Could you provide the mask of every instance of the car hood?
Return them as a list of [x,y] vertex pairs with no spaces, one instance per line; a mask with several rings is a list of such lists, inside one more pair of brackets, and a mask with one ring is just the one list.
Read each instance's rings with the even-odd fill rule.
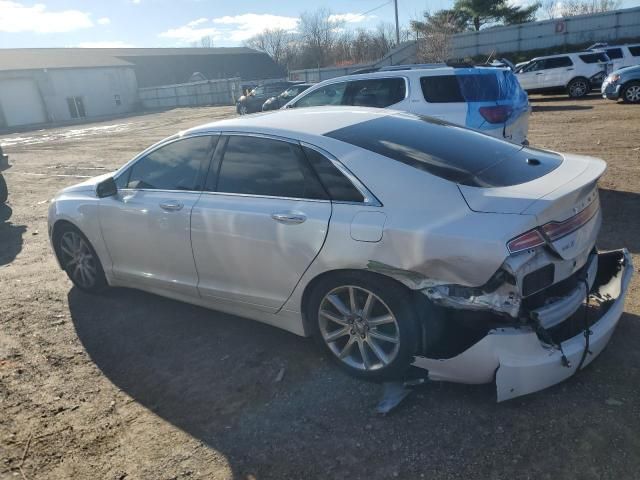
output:
[[59,193],[70,193],[84,191],[94,191],[97,184],[106,179],[113,176],[115,172],[111,172],[105,174],[87,179],[80,183],[65,188]]

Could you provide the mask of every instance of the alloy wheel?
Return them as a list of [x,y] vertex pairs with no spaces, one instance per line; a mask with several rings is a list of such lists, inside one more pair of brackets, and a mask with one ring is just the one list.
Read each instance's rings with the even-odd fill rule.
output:
[[640,85],[631,85],[626,89],[625,94],[625,99],[630,102],[635,103],[636,103],[640,102]]
[[569,92],[571,97],[581,97],[587,94],[587,85],[585,81],[577,81],[572,83],[569,87]]
[[61,237],[59,244],[63,265],[76,284],[84,288],[89,289],[95,285],[98,273],[97,268],[97,260],[88,244],[80,234],[74,231],[67,231]]
[[364,371],[378,370],[390,364],[397,357],[400,345],[400,333],[397,320],[390,308],[374,293],[362,287],[350,285],[336,288],[327,293],[320,303],[318,315],[320,332],[324,341],[331,351],[340,361],[353,368]]

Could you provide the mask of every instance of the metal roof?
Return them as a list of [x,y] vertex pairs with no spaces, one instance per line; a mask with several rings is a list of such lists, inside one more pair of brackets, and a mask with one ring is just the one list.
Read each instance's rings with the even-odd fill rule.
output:
[[230,47],[228,48],[77,48],[35,48],[13,49],[0,49],[0,71],[33,70],[48,69],[106,67],[117,66],[133,66],[134,57],[165,56],[188,56],[228,54],[254,54],[263,55],[259,52],[245,47]]

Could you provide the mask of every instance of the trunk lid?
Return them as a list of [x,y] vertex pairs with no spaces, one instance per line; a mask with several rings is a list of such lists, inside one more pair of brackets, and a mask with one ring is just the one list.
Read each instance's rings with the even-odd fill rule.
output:
[[[530,215],[535,217],[535,225],[540,227],[546,224],[552,225],[559,229],[565,225],[565,233],[552,241],[553,248],[564,258],[571,258],[588,245],[592,245],[599,228],[601,220],[597,187],[597,182],[607,168],[605,162],[599,159],[566,154],[560,166],[548,173],[530,182],[509,186],[485,188],[462,185],[458,186],[469,207],[476,212]],[[582,212],[581,217],[576,218]],[[573,219],[573,223],[568,222]]]

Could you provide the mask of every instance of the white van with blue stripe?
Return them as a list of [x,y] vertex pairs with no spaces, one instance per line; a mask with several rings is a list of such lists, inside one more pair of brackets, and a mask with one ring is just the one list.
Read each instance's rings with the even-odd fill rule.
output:
[[528,122],[530,108],[527,95],[510,69],[491,67],[462,67],[438,66],[423,68],[407,66],[405,70],[398,69],[338,77],[318,83],[288,102],[283,108],[297,108],[332,105],[359,106],[389,108],[437,118],[520,144],[527,144]]

